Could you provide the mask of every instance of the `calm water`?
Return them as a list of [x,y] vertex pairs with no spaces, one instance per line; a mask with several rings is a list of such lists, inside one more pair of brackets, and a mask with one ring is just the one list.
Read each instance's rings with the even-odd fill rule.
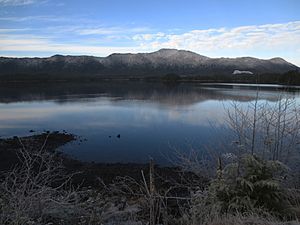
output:
[[[80,136],[87,141],[69,143],[61,149],[76,158],[86,161],[105,162],[130,162],[143,163],[148,161],[149,157],[153,157],[157,163],[168,163],[168,156],[172,155],[176,149],[180,151],[188,151],[192,148],[202,151],[205,147],[220,140],[224,135],[223,130],[218,128],[223,127],[226,116],[225,110],[232,101],[239,101],[242,105],[254,101],[256,94],[256,88],[232,86],[205,86],[198,84],[187,84],[169,85],[158,83],[128,82],[105,82],[100,84],[68,84],[36,85],[12,85],[0,87],[0,137],[8,137],[18,135],[30,135],[29,130],[40,132],[44,130],[59,131],[65,130]],[[267,101],[276,102],[281,91],[271,88],[264,87],[259,93],[259,101]],[[285,96],[293,96],[300,102],[300,94],[296,92],[285,92]],[[120,138],[116,137],[120,134]]]

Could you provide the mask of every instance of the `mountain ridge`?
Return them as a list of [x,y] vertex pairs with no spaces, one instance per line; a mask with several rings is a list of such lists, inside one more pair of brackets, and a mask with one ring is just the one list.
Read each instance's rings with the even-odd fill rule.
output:
[[114,77],[118,76],[131,77],[160,77],[170,73],[188,77],[193,76],[205,77],[214,76],[231,76],[235,70],[244,71],[249,71],[255,74],[273,73],[280,74],[293,70],[300,70],[300,68],[279,57],[268,59],[260,59],[252,57],[223,58],[211,58],[191,51],[172,49],[161,49],[157,51],[149,53],[113,53],[106,57],[98,57],[86,55],[77,56],[67,55],[61,55],[57,54],[50,57],[36,57],[32,58],[28,57],[18,58],[0,57],[0,77],[4,78],[8,76],[13,77],[17,74],[27,74],[27,78],[36,74],[61,77],[64,79],[75,77],[85,77],[89,76],[98,77]]
[[182,52],[189,53],[195,55],[204,57],[210,59],[238,59],[247,58],[263,60],[269,61],[267,60],[273,60],[277,59],[282,60],[291,64],[293,64],[280,57],[273,57],[268,59],[264,59],[250,56],[232,57],[217,57],[217,58],[205,56],[192,51],[179,49],[165,48],[163,48],[158,50],[157,51],[144,53],[140,52],[141,53],[113,53],[103,57],[90,55],[73,55],[65,54],[67,55],[61,54],[56,54],[46,57],[39,57],[35,56],[31,57],[23,56],[25,57],[16,57],[0,56],[0,58],[20,59],[42,59],[56,57],[84,57],[103,58],[107,58],[114,55],[131,55],[156,54],[162,52]]

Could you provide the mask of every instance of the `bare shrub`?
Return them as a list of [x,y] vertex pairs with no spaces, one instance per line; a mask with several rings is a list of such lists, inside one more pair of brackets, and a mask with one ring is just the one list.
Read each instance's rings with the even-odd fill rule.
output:
[[245,215],[241,214],[232,215],[232,214],[221,215],[211,214],[206,215],[202,221],[191,221],[191,218],[190,218],[181,223],[183,224],[196,225],[249,225],[299,225],[298,221],[284,222],[280,221],[279,222],[277,218],[275,218],[270,215],[265,217],[261,217],[261,216],[254,213],[253,213]]
[[20,138],[19,140],[22,147],[18,152],[19,162],[12,170],[2,174],[0,182],[0,224],[14,225],[37,224],[102,224],[99,216],[95,219],[96,211],[101,212],[100,199],[96,195],[94,201],[90,201],[91,192],[87,190],[81,190],[72,186],[70,181],[74,174],[66,174],[62,163],[62,159],[54,152],[45,151],[48,135],[43,145],[37,149],[36,146],[24,146]]
[[291,159],[297,154],[297,150],[299,150],[300,128],[300,108],[296,100],[287,96],[279,95],[277,101],[272,103],[259,101],[257,91],[257,98],[246,106],[241,105],[240,103],[234,102],[231,105],[227,110],[227,124],[232,132],[234,133],[235,139],[234,141],[237,146],[236,154],[239,155],[246,153],[255,154],[265,159],[279,160],[285,163],[291,162]]

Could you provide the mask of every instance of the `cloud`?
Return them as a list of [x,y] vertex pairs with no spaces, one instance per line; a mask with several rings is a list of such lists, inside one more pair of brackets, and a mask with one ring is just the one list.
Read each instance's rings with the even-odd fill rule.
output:
[[19,55],[22,55],[22,52],[33,52],[37,53],[42,52],[47,52],[53,54],[69,54],[92,55],[105,56],[115,52],[125,53],[134,52],[138,52],[139,48],[136,46],[119,47],[117,46],[98,46],[86,44],[87,45],[77,44],[73,44],[57,43],[51,40],[46,37],[33,36],[27,35],[11,35],[7,36],[7,35],[0,34],[0,52],[19,52]]
[[[0,54],[25,55],[31,54],[35,57],[35,52],[40,55],[43,53],[78,54],[84,54],[100,56],[105,56],[115,52],[149,52],[157,50],[161,48],[173,48],[190,50],[205,55],[212,57],[227,57],[252,56],[262,58],[282,57],[295,64],[300,65],[300,21],[294,21],[294,22],[236,27],[230,28],[225,27],[209,29],[196,29],[184,32],[177,30],[158,32],[149,32],[154,30],[147,27],[130,27],[86,26],[85,27],[76,25],[43,27],[43,29],[36,28],[0,29]],[[60,20],[64,18],[59,18],[40,16],[46,20]],[[22,20],[29,20],[34,18],[29,17]]]
[[158,40],[164,38],[166,36],[165,33],[159,32],[158,33],[152,34],[137,34],[132,37],[133,40],[136,41],[141,41],[146,40],[144,41]]
[[[19,22],[37,21],[50,22],[69,22],[74,21],[74,19],[66,18],[67,17],[62,17],[47,15],[41,15],[39,16],[30,16],[16,17],[12,16],[10,17],[0,17],[0,21],[3,20],[1,21]],[[78,19],[77,18],[77,22],[86,22],[86,20]]]
[[0,34],[3,33],[9,33],[22,32],[30,30],[31,29],[25,28],[13,29],[7,28],[9,29],[4,29],[0,28]]
[[37,0],[0,0],[0,5],[5,6],[17,6],[28,5],[33,4],[41,1]]
[[76,30],[77,33],[81,35],[105,35],[118,34],[127,33],[125,34],[132,33],[136,33],[145,32],[149,31],[149,28],[145,27],[128,28],[116,27],[99,27],[95,28],[88,28],[80,29]]
[[157,34],[143,34],[133,36],[133,40],[140,41],[140,45],[149,45],[153,48],[177,48],[188,49],[201,52],[216,51],[221,49],[234,50],[240,50],[260,48],[267,49],[279,48],[280,49],[286,48],[291,49],[300,45],[300,21],[293,22],[282,24],[270,24],[258,26],[245,26],[233,28],[208,29],[206,30],[194,30],[180,34],[165,34],[161,33]]

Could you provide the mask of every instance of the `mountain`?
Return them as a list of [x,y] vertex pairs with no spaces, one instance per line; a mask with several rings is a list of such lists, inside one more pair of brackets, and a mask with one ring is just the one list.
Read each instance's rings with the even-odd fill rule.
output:
[[179,76],[191,77],[192,76],[202,77],[225,76],[230,77],[238,75],[233,71],[240,71],[242,75],[244,70],[248,76],[258,74],[285,73],[292,70],[298,70],[300,68],[280,58],[274,58],[266,60],[249,57],[233,58],[211,58],[194,53],[189,51],[172,49],[163,49],[150,53],[126,54],[112,54],[107,57],[79,56],[68,56],[56,55],[46,58],[14,58],[0,57],[0,79],[41,79],[45,78],[52,79],[94,78],[133,77],[137,77],[141,78],[148,77],[156,77],[163,76],[167,74],[176,74]]

